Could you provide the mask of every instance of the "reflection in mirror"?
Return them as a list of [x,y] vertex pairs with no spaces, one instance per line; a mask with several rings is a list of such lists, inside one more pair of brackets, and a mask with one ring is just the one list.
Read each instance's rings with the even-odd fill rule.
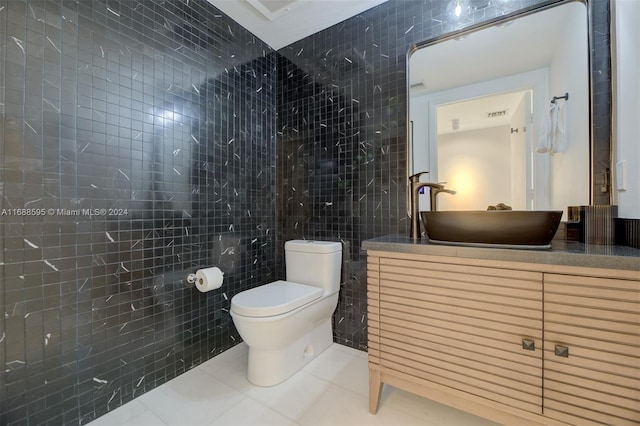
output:
[[[409,58],[410,106],[410,174],[428,170],[422,181],[447,182],[446,187],[457,191],[456,196],[439,198],[438,210],[484,210],[490,205],[504,203],[518,210],[564,210],[568,205],[589,205],[589,154],[590,148],[588,20],[586,5],[579,1],[569,1],[525,15],[420,46]],[[428,194],[420,202],[420,210],[429,210]],[[569,93],[568,99],[553,99]]]
[[[437,170],[439,178],[457,191],[457,197],[441,197],[440,207],[445,210],[472,210],[485,209],[490,205],[501,203],[507,204],[515,210],[532,209],[531,200],[527,198],[527,190],[531,185],[527,170],[527,156],[525,148],[531,143],[526,139],[532,132],[526,132],[526,120],[531,114],[532,90],[519,90],[518,91],[489,95],[471,100],[441,105],[436,108],[437,122],[436,143],[437,159]],[[461,131],[462,124],[465,130]]]

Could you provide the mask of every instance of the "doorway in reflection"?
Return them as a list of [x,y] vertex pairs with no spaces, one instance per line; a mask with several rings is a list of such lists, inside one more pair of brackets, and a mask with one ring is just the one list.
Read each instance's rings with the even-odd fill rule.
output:
[[447,186],[458,192],[456,197],[441,197],[439,204],[440,210],[483,210],[501,203],[511,206],[515,210],[531,209],[533,205],[533,191],[530,170],[532,129],[526,122],[531,119],[532,99],[532,90],[520,90],[515,92],[497,93],[483,97],[441,105],[436,108],[437,136],[437,160],[436,164],[438,181],[447,182]]

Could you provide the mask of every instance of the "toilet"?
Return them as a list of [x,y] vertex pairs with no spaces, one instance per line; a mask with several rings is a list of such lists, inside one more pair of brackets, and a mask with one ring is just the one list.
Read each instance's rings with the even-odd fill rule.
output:
[[338,242],[292,240],[285,243],[286,280],[277,281],[247,290],[237,294],[232,298],[230,313],[237,330],[249,348],[247,379],[257,386],[271,386],[283,382],[333,343],[331,317],[337,306],[341,275],[342,245]]

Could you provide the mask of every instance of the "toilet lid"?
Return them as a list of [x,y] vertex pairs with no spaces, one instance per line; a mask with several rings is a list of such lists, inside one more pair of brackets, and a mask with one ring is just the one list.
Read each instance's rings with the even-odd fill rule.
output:
[[288,312],[314,300],[320,298],[323,293],[322,288],[280,280],[244,291],[234,296],[231,302],[231,310],[240,315],[252,317],[263,317],[279,315]]

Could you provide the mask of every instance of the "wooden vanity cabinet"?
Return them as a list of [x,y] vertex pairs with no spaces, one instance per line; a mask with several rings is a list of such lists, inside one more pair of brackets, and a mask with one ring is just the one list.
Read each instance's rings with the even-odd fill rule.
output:
[[[512,262],[368,251],[370,411],[376,413],[383,382],[505,424],[638,424],[640,370],[638,300],[640,281],[550,273],[539,265]],[[572,274],[581,271],[575,268],[567,268]],[[568,348],[569,358],[564,357],[564,348]]]
[[[513,408],[514,412],[542,413],[542,273],[469,264],[453,259],[405,255],[400,257],[370,252],[368,258],[369,336],[370,370],[372,374],[370,409],[375,413],[380,390],[379,381],[401,387],[448,404],[465,398],[496,406]],[[465,409],[470,401],[465,401],[460,408]],[[443,397],[433,397],[442,392]]]

